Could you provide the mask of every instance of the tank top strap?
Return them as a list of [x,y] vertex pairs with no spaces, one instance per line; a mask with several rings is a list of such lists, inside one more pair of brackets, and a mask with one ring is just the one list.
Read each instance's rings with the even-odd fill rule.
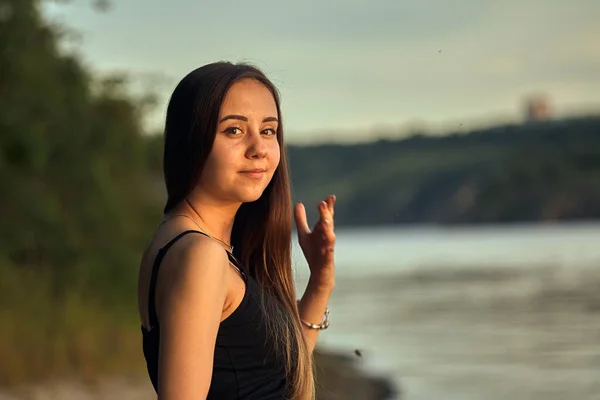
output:
[[156,286],[159,269],[163,259],[170,248],[179,240],[183,237],[189,234],[194,233],[204,234],[203,232],[195,230],[187,230],[180,233],[172,239],[165,245],[159,249],[153,264],[150,280],[148,303],[148,308],[150,328],[154,328],[158,323],[158,320],[155,303]]
[[[211,237],[204,232],[197,230],[187,230],[180,233],[159,249],[153,264],[150,280],[148,303],[148,308],[150,329],[152,329],[158,325],[158,319],[155,302],[157,278],[161,263],[169,249],[180,239],[188,234],[195,233],[211,238]],[[229,261],[242,275],[245,281],[247,280],[247,276],[244,270],[231,253],[225,250],[228,256]]]

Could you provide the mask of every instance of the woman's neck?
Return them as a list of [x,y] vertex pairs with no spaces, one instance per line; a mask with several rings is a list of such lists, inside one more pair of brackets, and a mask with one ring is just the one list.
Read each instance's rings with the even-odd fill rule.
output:
[[236,213],[241,205],[231,205],[227,206],[207,201],[190,193],[178,208],[177,213],[184,213],[194,219],[203,231],[216,238],[226,243],[231,244],[231,234]]

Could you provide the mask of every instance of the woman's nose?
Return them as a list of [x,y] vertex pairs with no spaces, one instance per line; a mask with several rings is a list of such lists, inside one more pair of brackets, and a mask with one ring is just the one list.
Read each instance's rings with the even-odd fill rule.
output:
[[258,132],[253,132],[247,136],[249,140],[248,151],[248,156],[251,158],[264,158],[267,153],[267,147],[264,141],[265,141],[264,137]]

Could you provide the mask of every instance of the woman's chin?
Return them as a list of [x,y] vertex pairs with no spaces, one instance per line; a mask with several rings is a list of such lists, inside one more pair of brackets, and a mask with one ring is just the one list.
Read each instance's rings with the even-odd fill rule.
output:
[[244,203],[251,203],[257,201],[262,195],[264,191],[254,191],[248,190],[250,191],[245,191],[242,193],[238,193],[238,197],[241,202]]

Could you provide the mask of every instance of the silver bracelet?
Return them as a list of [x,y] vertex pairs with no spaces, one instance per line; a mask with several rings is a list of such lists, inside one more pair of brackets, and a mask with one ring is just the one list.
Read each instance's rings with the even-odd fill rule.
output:
[[[326,308],[322,322],[319,324],[312,324],[305,321],[301,319],[300,320],[304,325],[311,329],[320,330],[324,330],[328,328],[330,324],[329,317],[329,312],[330,312],[328,307],[326,307]],[[299,304],[299,299],[298,302]]]

